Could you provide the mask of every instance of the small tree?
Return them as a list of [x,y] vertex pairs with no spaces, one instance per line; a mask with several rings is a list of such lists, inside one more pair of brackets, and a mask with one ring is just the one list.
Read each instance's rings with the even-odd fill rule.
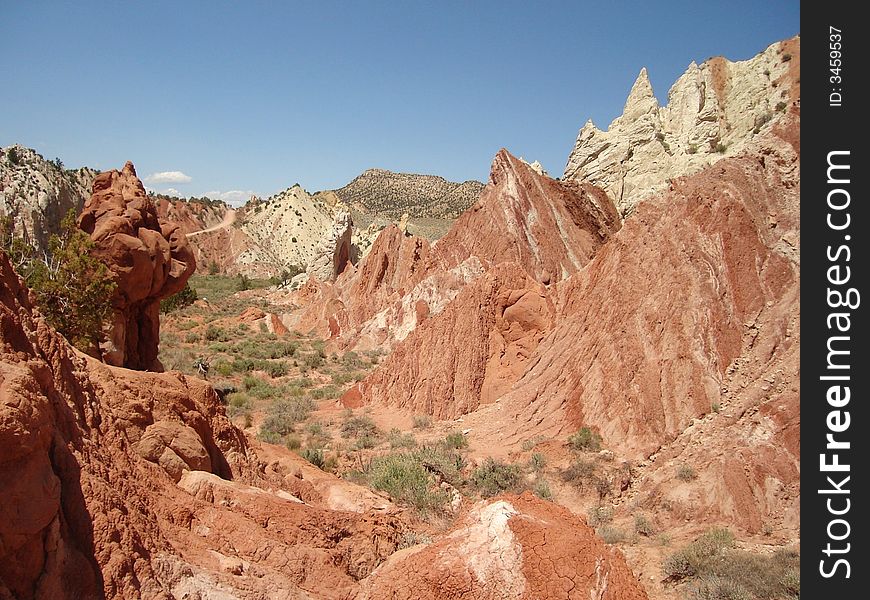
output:
[[12,165],[16,165],[16,166],[20,164],[20,157],[16,148],[17,147],[11,146],[6,152],[7,157],[9,161]]
[[[76,228],[74,211],[70,210],[61,223],[60,232],[49,237],[48,248],[41,256],[24,241],[11,240],[10,254],[16,256],[16,266],[28,285],[35,294],[38,307],[50,325],[67,338],[73,345],[86,352],[93,352],[103,339],[103,324],[111,312],[111,298],[116,286],[108,267],[91,253],[95,245],[86,233]],[[28,246],[26,253],[22,255],[22,245]]]
[[196,291],[187,282],[182,290],[160,301],[160,309],[162,313],[166,313],[191,305],[198,299]]

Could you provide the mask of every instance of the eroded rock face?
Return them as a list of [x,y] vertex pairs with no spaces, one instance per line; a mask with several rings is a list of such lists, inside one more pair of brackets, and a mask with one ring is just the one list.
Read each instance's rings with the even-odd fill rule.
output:
[[[441,419],[456,418],[502,396],[522,374],[527,360],[552,325],[553,307],[548,300],[544,286],[535,282],[515,263],[503,263],[468,284],[437,316],[421,319],[422,323],[394,350],[381,367],[350,391],[344,400],[349,405],[374,399],[420,413],[425,412]],[[425,304],[418,309],[427,310]]]
[[538,499],[528,493],[521,496],[505,496],[479,503],[445,536],[432,544],[413,547],[395,554],[366,581],[358,599],[431,600],[441,599],[496,600],[594,598],[602,600],[646,600],[647,596],[627,566],[619,551],[604,544],[587,525],[564,508]]
[[536,280],[545,284],[555,283],[582,268],[611,234],[620,229],[621,221],[612,202],[603,191],[591,185],[557,181],[538,172],[531,166],[502,148],[493,160],[489,181],[476,204],[460,216],[449,232],[437,242],[436,248],[447,266],[457,265],[471,256],[477,257],[485,266],[514,261]]
[[[362,580],[396,549],[404,526],[393,516],[384,513],[390,504],[361,489],[359,506],[353,505],[354,491],[330,491],[349,484],[323,473],[289,451],[265,464],[226,417],[214,390],[205,382],[176,373],[144,373],[107,365],[76,351],[34,311],[26,288],[0,252],[0,490],[0,598],[51,600],[56,598],[169,599],[182,597],[258,599],[310,597],[353,598]],[[330,494],[339,498],[343,512],[332,512]]]
[[92,196],[85,204],[78,221],[79,227],[90,235],[96,246],[96,254],[109,266],[117,286],[112,302],[113,312],[107,341],[102,348],[104,360],[110,364],[141,370],[163,370],[157,359],[159,336],[159,301],[181,290],[196,267],[196,261],[183,230],[175,223],[161,220],[153,203],[146,194],[132,164],[128,162],[121,171],[112,170],[99,175],[94,182]]
[[341,212],[335,217],[332,227],[320,242],[317,251],[306,272],[307,277],[314,277],[321,281],[334,281],[341,274],[351,261],[352,255],[352,246],[351,242],[353,231],[353,222],[348,212]]
[[475,205],[460,216],[448,233],[433,245],[423,238],[410,235],[394,224],[385,228],[355,270],[338,279],[334,285],[311,284],[300,291],[297,299],[304,308],[298,324],[304,329],[317,328],[322,334],[351,346],[388,348],[407,337],[423,321],[440,313],[464,287],[498,264],[512,263],[527,274],[531,283],[553,284],[586,265],[597,250],[622,224],[613,204],[602,191],[588,184],[562,183],[544,175],[502,149],[494,159],[489,182]]
[[712,58],[699,66],[693,62],[669,90],[667,106],[660,107],[655,97],[645,68],[641,70],[630,92],[622,115],[613,121],[605,132],[589,121],[581,129],[564,171],[564,179],[589,182],[603,188],[614,201],[622,214],[628,214],[642,198],[666,189],[670,179],[695,172],[724,157],[738,155],[756,135],[766,130],[792,106],[799,103],[799,74],[800,38],[774,44],[749,61],[731,62],[721,57]]
[[78,213],[89,196],[93,182],[97,174],[96,170],[87,167],[71,170],[64,169],[62,164],[47,160],[32,149],[16,144],[0,150],[0,214],[11,217],[15,234],[31,243],[40,252],[47,250],[50,234],[59,233],[61,222],[70,210]]

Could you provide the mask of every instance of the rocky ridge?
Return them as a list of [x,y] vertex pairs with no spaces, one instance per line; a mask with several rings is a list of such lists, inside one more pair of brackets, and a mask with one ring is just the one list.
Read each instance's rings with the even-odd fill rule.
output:
[[48,240],[51,234],[59,232],[61,221],[71,209],[78,214],[91,192],[91,185],[99,172],[87,167],[70,170],[64,169],[61,163],[47,160],[32,149],[17,144],[1,149],[0,154],[0,214],[11,216],[14,229],[18,235],[23,235],[40,251],[47,249]]
[[382,231],[371,250],[355,269],[332,285],[310,285],[300,291],[297,301],[305,309],[288,325],[316,329],[350,347],[369,348],[378,345],[388,347],[407,336],[424,320],[441,312],[467,284],[496,265],[513,262],[533,280],[548,285],[586,265],[594,252],[620,225],[619,217],[607,196],[593,186],[559,182],[541,174],[503,149],[494,158],[490,180],[476,204],[459,218],[448,233],[434,244],[392,226]]
[[455,218],[474,203],[483,187],[482,183],[471,180],[460,183],[451,182],[439,176],[402,173],[397,173],[382,169],[368,169],[345,186],[333,192],[346,204],[363,212],[387,217],[396,221],[405,213],[418,217]]
[[566,165],[563,178],[589,182],[603,188],[614,201],[623,215],[629,213],[641,199],[667,188],[670,179],[695,172],[725,157],[737,155],[759,134],[766,130],[800,99],[800,37],[774,44],[750,60],[733,62],[721,57],[712,58],[700,65],[693,62],[669,90],[667,106],[659,106],[652,89],[646,69],[642,69],[631,89],[622,114],[603,132],[589,120],[581,129]]

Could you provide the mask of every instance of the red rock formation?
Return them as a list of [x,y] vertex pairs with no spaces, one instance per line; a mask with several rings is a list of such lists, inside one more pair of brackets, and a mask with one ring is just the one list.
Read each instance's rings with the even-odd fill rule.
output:
[[445,237],[432,246],[424,239],[408,235],[396,226],[387,227],[376,240],[371,250],[354,271],[336,282],[335,286],[311,284],[299,294],[298,301],[304,308],[299,327],[304,330],[315,329],[350,346],[389,346],[404,339],[426,316],[436,315],[470,282],[495,265],[508,262],[515,263],[535,281],[548,284],[558,281],[587,264],[596,251],[620,226],[619,215],[605,194],[592,186],[558,182],[540,173],[502,149],[494,158],[490,179],[477,204],[460,217]]
[[565,509],[538,499],[527,493],[518,497],[506,496],[480,503],[446,535],[430,545],[413,547],[395,554],[365,582],[359,600],[390,598],[394,600],[485,600],[558,599],[645,600],[647,595],[629,569],[619,551],[604,544],[585,523]]
[[103,347],[105,361],[110,364],[141,370],[163,370],[157,359],[159,336],[159,300],[181,290],[197,266],[183,230],[174,223],[160,220],[154,205],[147,196],[132,164],[128,162],[120,172],[113,170],[100,174],[94,182],[92,196],[85,204],[78,221],[79,227],[90,235],[96,246],[96,254],[109,266],[118,287],[112,299],[113,313],[108,342]]
[[159,196],[154,199],[154,203],[159,219],[175,223],[187,234],[199,231],[219,225],[226,216],[228,209],[226,205],[220,203],[208,204],[204,202],[180,200]]
[[[287,456],[266,468],[247,444],[242,433],[228,422],[213,390],[207,383],[178,374],[143,373],[105,365],[72,349],[33,309],[28,292],[0,253],[0,490],[0,598],[35,599],[71,598],[152,599],[223,596],[245,598],[316,596],[326,598],[352,597],[362,579],[395,550],[402,528],[394,517],[371,512],[334,512],[326,509],[321,494],[302,481],[315,469],[297,457]],[[305,498],[306,504],[291,496],[294,492]]]
[[388,356],[383,365],[352,390],[347,398],[348,405],[373,400],[431,414],[441,419],[452,418],[474,410],[479,406],[493,401],[505,393],[524,371],[527,360],[552,324],[553,306],[547,299],[544,286],[535,282],[515,263],[502,263],[465,287],[443,311],[423,322]]
[[672,440],[697,418],[710,412],[713,404],[722,404],[722,385],[737,362],[751,361],[754,378],[797,341],[789,323],[799,309],[799,118],[794,117],[758,143],[755,149],[741,156],[723,160],[697,174],[675,181],[670,192],[642,204],[586,269],[558,288],[559,314],[556,327],[537,349],[533,367],[525,374],[508,400],[527,414],[565,410],[569,427],[590,426],[600,431],[606,444],[635,457],[646,456]]
[[558,181],[537,172],[502,148],[493,161],[489,182],[475,205],[460,216],[452,228],[435,246],[444,259],[444,263],[453,266],[474,255],[485,265],[515,262],[537,281],[548,285],[561,280],[585,266],[608,237],[619,230],[621,221],[613,203],[602,190],[591,185]]

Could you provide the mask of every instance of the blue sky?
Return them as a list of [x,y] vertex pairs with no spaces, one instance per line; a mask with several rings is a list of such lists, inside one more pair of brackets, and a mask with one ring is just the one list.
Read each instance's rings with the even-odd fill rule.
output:
[[492,157],[502,147],[544,165],[555,177],[561,173],[580,126],[590,117],[602,128],[621,112],[627,94],[640,68],[646,65],[659,100],[692,59],[699,62],[717,54],[736,60],[749,58],[773,42],[799,33],[799,1],[583,2],[421,2],[230,2],[226,1],[60,2],[0,0],[0,146],[19,142],[72,167],[118,168],[131,159],[141,177],[168,172],[145,183],[158,190],[175,189],[183,195],[268,195],[298,182],[310,191],[340,187],[367,168],[437,174],[456,181],[487,178]]

